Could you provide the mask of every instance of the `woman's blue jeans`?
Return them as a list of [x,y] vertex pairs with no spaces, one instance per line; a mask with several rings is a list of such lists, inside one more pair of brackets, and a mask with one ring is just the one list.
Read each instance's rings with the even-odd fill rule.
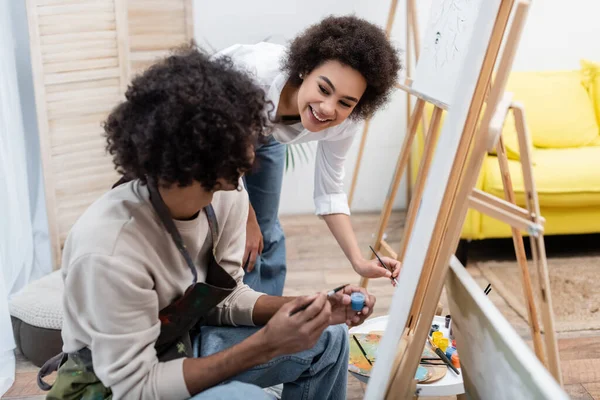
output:
[[267,142],[256,149],[255,158],[255,165],[252,172],[245,175],[244,179],[250,202],[254,210],[263,236],[264,246],[262,254],[257,258],[254,270],[245,274],[244,282],[254,290],[274,296],[282,296],[286,273],[286,259],[285,236],[279,221],[278,215],[285,161],[286,145],[278,142],[272,136]]

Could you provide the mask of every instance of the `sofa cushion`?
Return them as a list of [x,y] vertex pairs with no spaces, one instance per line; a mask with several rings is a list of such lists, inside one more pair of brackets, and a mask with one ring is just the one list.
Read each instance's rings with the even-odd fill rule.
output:
[[[575,207],[600,206],[600,153],[600,145],[570,149],[534,149],[536,163],[533,168],[533,173],[541,207]],[[485,159],[485,176],[483,190],[496,196],[504,198],[504,192],[497,157],[490,156]],[[524,188],[520,162],[509,159],[509,168],[518,204],[524,207]]]
[[[592,103],[581,81],[581,71],[558,71],[512,72],[507,82],[506,91],[514,93],[514,101],[524,104],[526,122],[535,147],[544,148],[565,148],[586,146],[595,140],[598,135],[598,124],[595,117]],[[510,137],[515,135],[514,123],[506,123],[503,132],[503,136]],[[515,143],[512,139],[504,139],[508,142]]]
[[62,298],[64,287],[60,269],[32,282],[12,297],[9,302],[9,307],[16,345],[21,353],[36,366],[41,367],[45,361],[60,353],[63,346],[61,332],[63,315],[62,306]]
[[[600,127],[600,63],[596,63],[588,60],[581,60],[581,66],[582,84],[587,91],[592,101],[598,126]],[[600,131],[599,136],[600,138]]]

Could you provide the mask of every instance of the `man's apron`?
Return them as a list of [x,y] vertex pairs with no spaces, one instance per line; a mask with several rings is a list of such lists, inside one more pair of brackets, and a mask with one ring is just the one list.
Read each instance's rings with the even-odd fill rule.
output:
[[[212,250],[209,254],[206,282],[197,283],[197,270],[169,213],[157,189],[156,183],[148,178],[151,203],[190,269],[193,276],[192,283],[181,297],[158,312],[161,325],[160,334],[155,344],[159,361],[164,362],[184,357],[193,357],[190,332],[197,329],[202,323],[207,314],[233,292],[237,282],[216,262],[214,254],[218,235],[218,224],[214,210],[210,204],[203,209],[208,220],[212,242]],[[49,392],[46,399],[62,399],[67,400],[76,399],[91,400],[112,399],[111,388],[106,388],[94,373],[91,351],[86,347],[74,353],[61,353],[46,362],[37,375],[38,387]],[[57,379],[53,385],[46,384],[42,379],[57,370]],[[113,188],[127,181],[122,178]]]

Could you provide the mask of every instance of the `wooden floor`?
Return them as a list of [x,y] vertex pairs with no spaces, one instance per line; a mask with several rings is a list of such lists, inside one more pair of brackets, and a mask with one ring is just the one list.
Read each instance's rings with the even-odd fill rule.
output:
[[[358,278],[345,258],[323,221],[312,216],[294,216],[282,218],[282,224],[286,234],[286,240],[288,260],[288,273],[284,295],[301,295],[329,289],[343,283],[358,283]],[[559,335],[559,348],[565,389],[573,399],[590,400],[595,399],[600,400],[600,331],[585,331]],[[40,399],[44,398],[35,381],[36,368],[18,356],[16,382],[3,399]],[[356,214],[351,218],[359,243],[366,257],[370,257],[368,245],[372,244],[378,221],[379,214]],[[529,337],[528,324],[506,304],[502,298],[492,291],[489,296],[493,302],[522,337],[527,341]],[[370,281],[369,290],[378,297],[374,315],[383,315],[387,313],[392,297],[392,287],[387,280]],[[402,237],[403,214],[398,213],[393,215],[387,231],[389,243],[395,248],[399,248],[399,241],[392,239]],[[353,377],[349,376],[347,396],[348,400],[363,399],[365,386]],[[483,289],[487,284],[475,268],[467,266],[468,270]],[[477,257],[485,257],[486,249],[478,249]],[[441,303],[446,304],[444,294]]]

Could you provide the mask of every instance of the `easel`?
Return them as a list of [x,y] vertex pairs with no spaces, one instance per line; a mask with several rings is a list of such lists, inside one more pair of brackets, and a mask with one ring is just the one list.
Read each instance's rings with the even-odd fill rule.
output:
[[[406,48],[405,55],[407,76],[410,76],[412,71],[411,42],[412,37],[412,46],[414,47],[415,61],[419,60],[420,38],[416,13],[416,7],[415,0],[406,0]],[[353,175],[352,181],[348,196],[348,203],[351,208],[353,200],[365,147],[370,123],[370,117],[365,122]],[[407,208],[410,203],[412,196],[411,173],[410,151],[406,167],[407,178],[406,185],[406,200]],[[388,16],[386,28],[386,34],[389,39],[395,17],[398,0],[392,0]],[[411,115],[412,101],[410,93],[407,92],[406,105],[407,109],[406,113],[407,119],[407,131],[410,130],[409,116]],[[394,180],[394,194],[398,191],[402,175],[399,180]],[[423,129],[426,129],[426,122],[423,116],[422,123]],[[395,86],[400,88],[400,85]]]
[[[559,366],[558,353],[554,332],[548,274],[542,233],[543,229],[532,173],[530,154],[531,142],[527,132],[522,107],[510,103],[510,95],[501,98],[524,22],[529,4],[526,0],[518,1],[513,21],[496,77],[488,95],[487,106],[478,130],[477,124],[511,12],[515,0],[501,0],[474,91],[469,103],[468,111],[448,181],[421,266],[410,263],[403,268],[411,268],[399,277],[402,288],[397,288],[390,311],[390,319],[367,390],[367,399],[391,398],[412,398],[416,383],[413,379],[443,285],[450,257],[457,244],[467,210],[471,207],[509,223],[513,228],[513,238],[524,280],[525,295],[530,309],[530,321],[536,354],[544,363],[541,336],[533,303],[533,292],[527,269],[522,236],[518,229],[527,229],[531,237],[533,259],[538,268],[540,296],[544,326],[549,370],[557,381],[562,384]],[[401,176],[426,102],[432,103],[434,107],[414,196],[407,218],[406,231],[400,252],[396,255],[382,238],[390,213],[395,191],[390,191],[382,214],[379,232],[375,245],[382,253],[404,261],[425,189],[438,135],[441,114],[447,106],[413,90],[410,81],[401,88],[419,97],[396,169],[395,179]],[[515,113],[527,198],[527,211],[514,205],[514,194],[508,173],[508,162],[502,142],[499,138],[506,113],[509,108]],[[496,142],[507,202],[473,189],[486,153]],[[411,294],[415,295],[409,313],[400,298]],[[420,260],[418,250],[413,250],[412,261]],[[399,353],[395,357],[392,348],[397,348],[401,342]],[[473,150],[468,154],[474,137],[475,143]],[[366,286],[367,280],[362,279],[361,285]],[[487,136],[492,133],[491,145]]]

